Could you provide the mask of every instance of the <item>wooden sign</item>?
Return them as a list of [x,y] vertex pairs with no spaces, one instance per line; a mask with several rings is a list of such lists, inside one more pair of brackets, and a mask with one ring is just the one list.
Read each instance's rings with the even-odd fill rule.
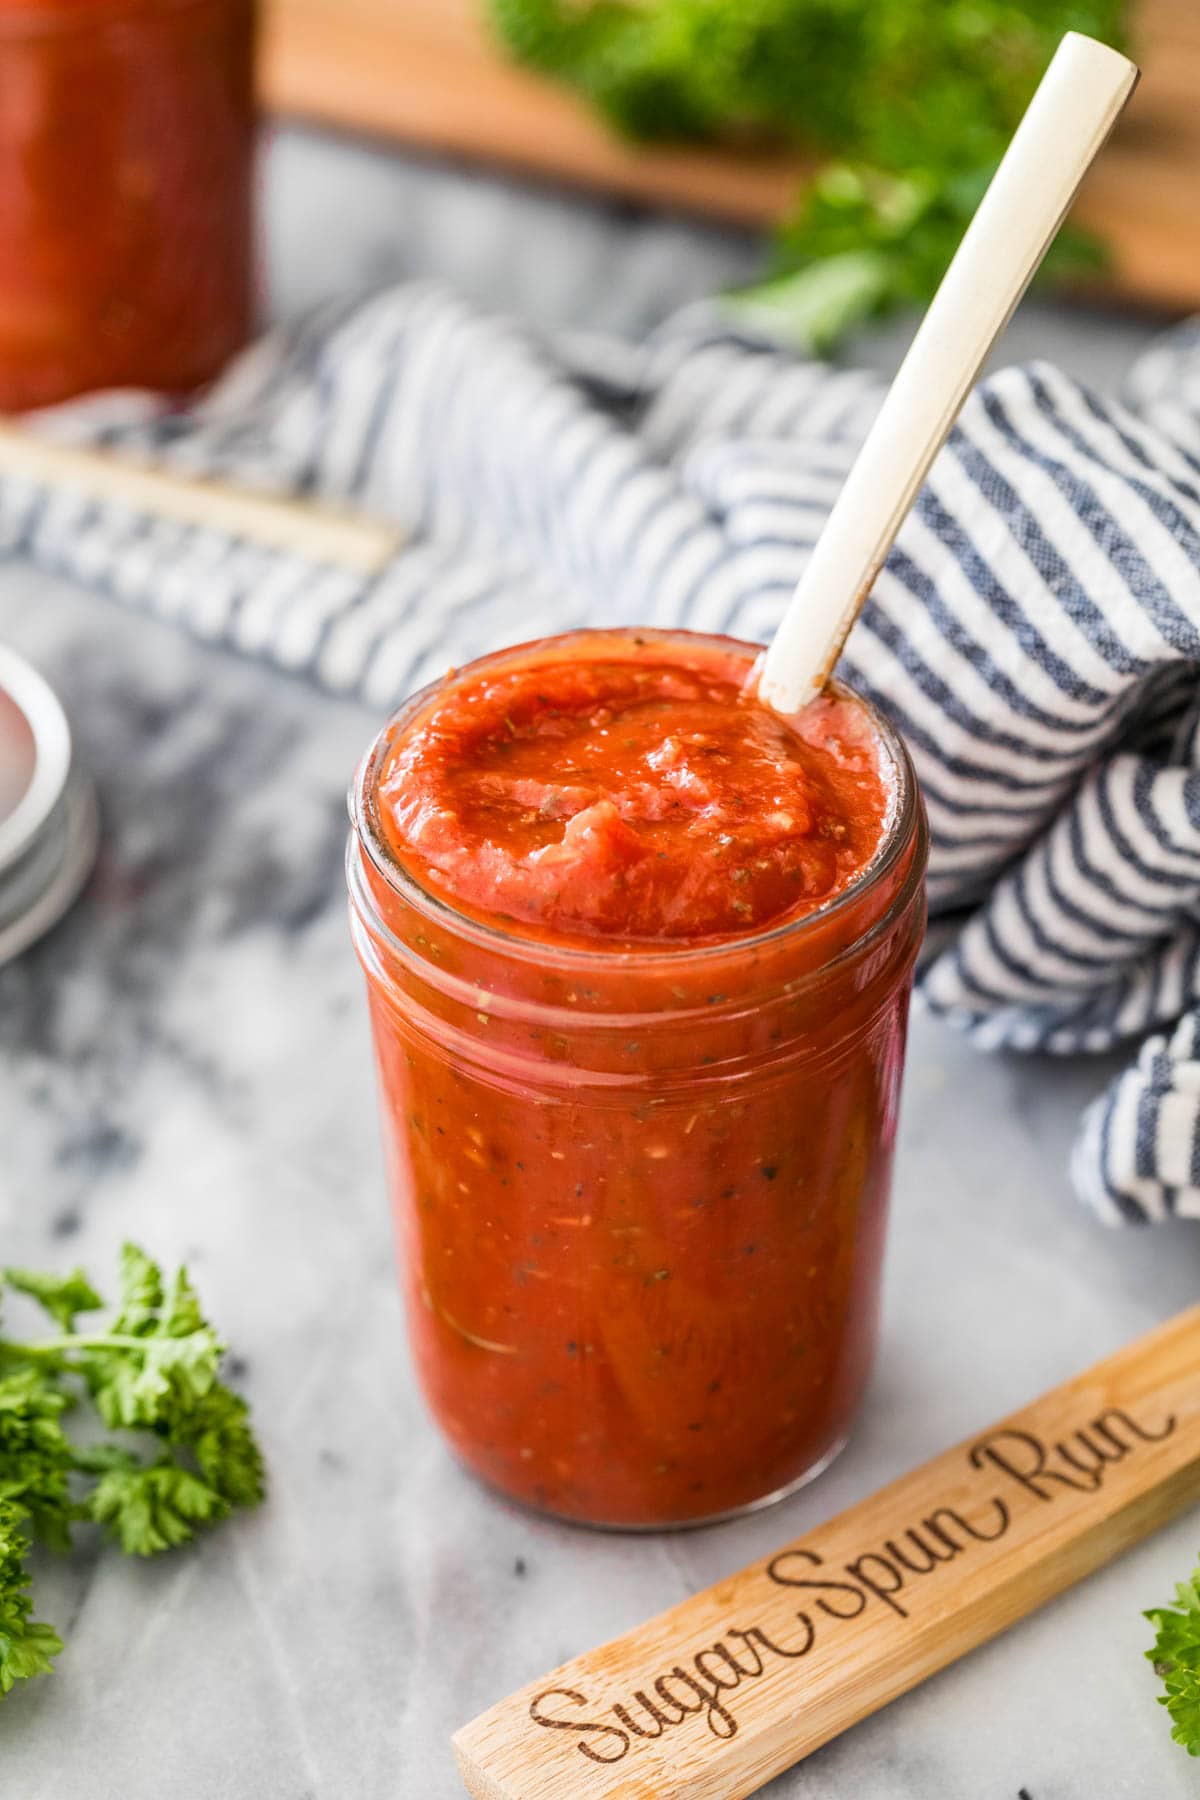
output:
[[1114,1557],[1200,1496],[1200,1307],[1196,1307],[778,1551],[600,1648],[583,1654],[493,1707],[455,1735],[460,1774],[478,1800],[740,1800],[821,1745]]

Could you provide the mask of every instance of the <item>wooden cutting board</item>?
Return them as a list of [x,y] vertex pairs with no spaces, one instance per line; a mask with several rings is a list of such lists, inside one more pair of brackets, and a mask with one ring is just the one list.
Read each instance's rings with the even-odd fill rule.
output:
[[[486,34],[485,0],[267,0],[261,84],[267,108],[281,114],[493,162],[545,177],[760,226],[779,217],[795,194],[804,161],[792,153],[631,147],[614,137],[572,94],[508,63]],[[1113,292],[1173,311],[1200,306],[1200,0],[1139,0],[1136,53],[1145,75],[1117,137],[1090,178],[1077,215],[1103,234],[1114,254]]]

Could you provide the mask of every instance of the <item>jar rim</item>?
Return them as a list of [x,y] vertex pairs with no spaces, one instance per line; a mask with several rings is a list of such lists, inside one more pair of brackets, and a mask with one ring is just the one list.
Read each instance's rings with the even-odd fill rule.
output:
[[[642,969],[659,964],[674,971],[701,968],[725,956],[751,954],[816,930],[852,907],[892,871],[906,849],[919,816],[917,780],[907,748],[891,723],[869,702],[841,681],[830,681],[829,689],[863,709],[891,765],[891,803],[879,844],[871,859],[844,889],[811,911],[752,932],[677,947],[659,942],[624,944],[618,949],[543,938],[507,930],[460,909],[419,882],[394,855],[379,824],[376,777],[396,735],[451,681],[476,671],[501,666],[533,649],[552,644],[566,648],[598,640],[637,637],[668,642],[685,641],[760,655],[761,646],[721,635],[677,629],[619,627],[580,629],[502,649],[480,657],[415,692],[391,715],[359,763],[347,797],[353,836],[390,889],[432,923],[442,925],[470,943],[518,961],[544,964],[550,955],[561,970]],[[373,923],[389,940],[395,936],[372,902]],[[923,858],[917,872],[923,879]]]

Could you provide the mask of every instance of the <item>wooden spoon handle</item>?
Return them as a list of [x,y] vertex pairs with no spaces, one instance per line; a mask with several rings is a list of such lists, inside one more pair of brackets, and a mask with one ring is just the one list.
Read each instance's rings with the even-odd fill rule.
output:
[[212,480],[187,477],[107,451],[61,444],[16,425],[0,420],[0,476],[11,476],[71,491],[190,526],[206,527],[322,565],[331,565],[364,574],[377,573],[402,546],[404,539],[397,527],[317,505],[241,489]]
[[1068,212],[1085,175],[1138,81],[1137,67],[1114,50],[1082,35],[1069,32],[1062,41],[950,265],[839,496],[765,659],[758,691],[780,713],[794,712],[822,689],[902,523],[988,354],[1003,330]]

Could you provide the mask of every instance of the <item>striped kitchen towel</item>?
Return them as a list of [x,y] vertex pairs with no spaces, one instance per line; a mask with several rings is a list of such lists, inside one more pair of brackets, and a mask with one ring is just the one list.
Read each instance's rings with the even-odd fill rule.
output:
[[[797,360],[736,330],[711,306],[689,309],[639,347],[597,339],[542,340],[513,323],[482,316],[440,287],[414,284],[321,312],[255,347],[191,413],[166,412],[140,398],[108,397],[47,416],[46,430],[152,454],[181,469],[350,504],[402,523],[410,545],[370,581],[8,479],[0,484],[0,543],[198,633],[384,709],[447,665],[506,642],[587,623],[679,624],[763,640],[777,621],[881,395],[874,376]],[[1048,365],[1006,369],[978,387],[904,529],[847,648],[842,674],[889,712],[909,739],[933,828],[929,900],[938,930],[920,982],[926,1003],[986,1046],[1067,1053],[1141,1041],[1140,1053],[1084,1119],[1072,1167],[1080,1194],[1112,1221],[1200,1214],[1200,327],[1176,330],[1134,368],[1123,403],[1094,394]]]

